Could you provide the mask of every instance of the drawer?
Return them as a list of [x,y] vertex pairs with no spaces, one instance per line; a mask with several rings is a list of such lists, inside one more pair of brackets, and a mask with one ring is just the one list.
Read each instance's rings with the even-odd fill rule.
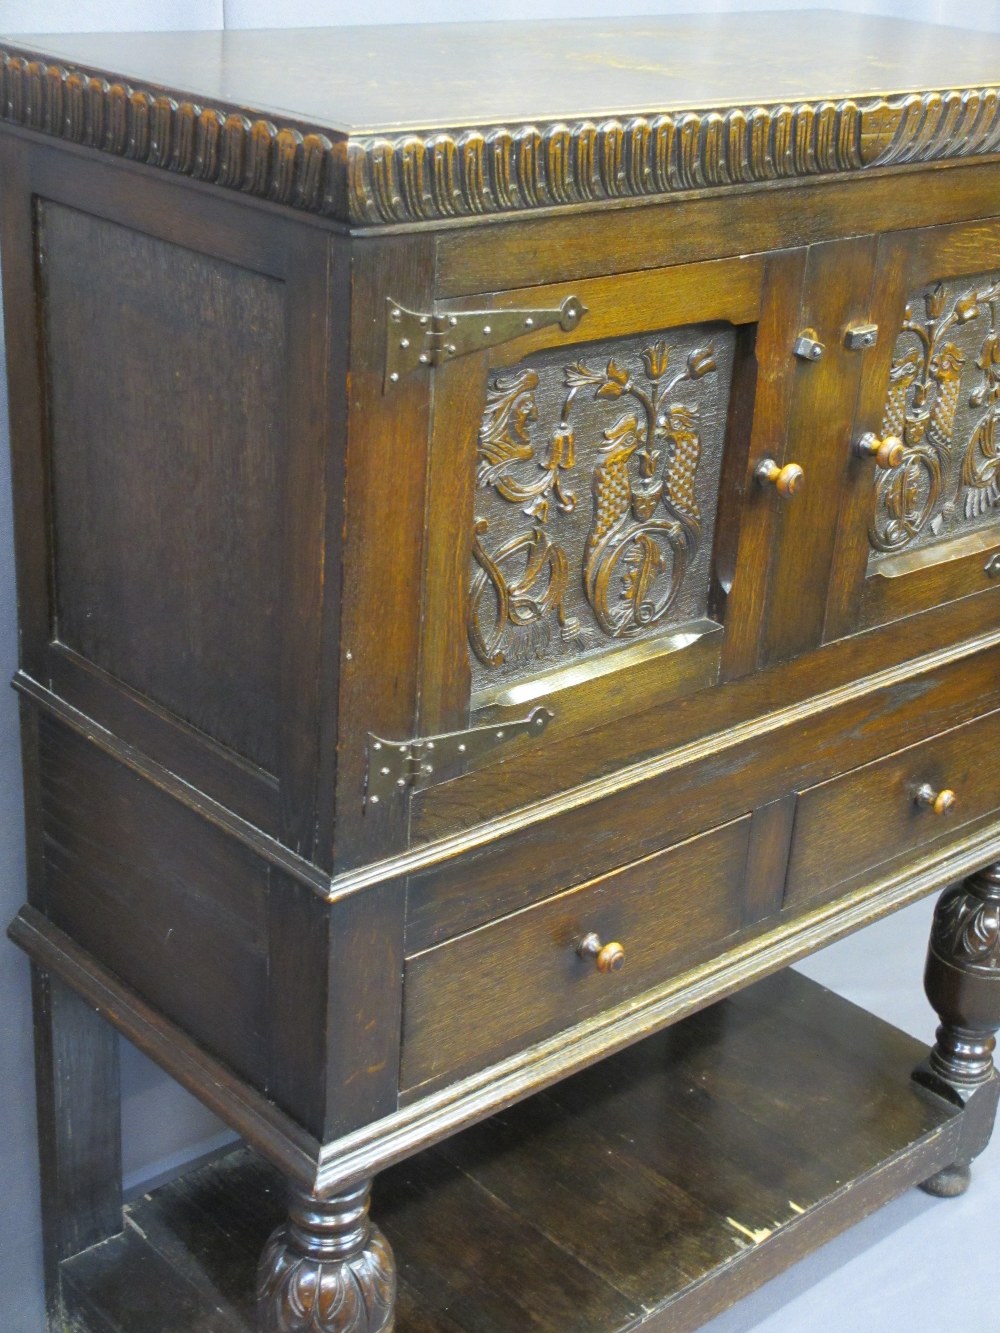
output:
[[[853,876],[923,845],[952,836],[960,826],[1000,808],[1000,709],[800,793],[794,825],[785,896],[786,906],[830,898],[832,889]],[[938,811],[917,799],[918,790],[925,785],[933,793],[952,790],[956,797],[951,809]]]
[[[406,963],[401,1084],[404,1089],[477,1068],[553,1031],[566,1027],[655,986],[702,959],[740,928],[742,888],[751,818],[747,815],[410,958]],[[592,932],[604,943],[619,942],[626,956],[620,971],[601,972],[594,958],[578,954],[578,944]]]

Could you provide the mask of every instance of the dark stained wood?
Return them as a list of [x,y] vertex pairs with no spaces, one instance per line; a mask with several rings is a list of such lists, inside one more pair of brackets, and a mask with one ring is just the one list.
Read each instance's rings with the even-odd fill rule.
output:
[[19,661],[22,667],[38,676],[44,675],[46,647],[54,628],[50,572],[51,500],[45,432],[45,393],[39,336],[39,276],[35,260],[34,213],[27,148],[3,135],[0,141],[4,187],[0,194],[0,216],[5,254],[21,256],[19,262],[7,261],[8,277],[4,281],[5,355],[8,369],[12,480],[15,493],[14,530],[19,602]]
[[[765,265],[755,256],[584,281],[566,286],[492,292],[485,303],[490,309],[556,308],[571,295],[587,309],[571,337],[557,325],[536,329],[479,356],[463,358],[436,369],[434,386],[433,439],[426,525],[435,536],[427,551],[423,616],[437,627],[421,647],[421,735],[460,729],[478,709],[487,720],[499,715],[492,710],[519,707],[502,689],[471,694],[468,613],[468,588],[473,529],[482,485],[476,435],[489,382],[531,367],[531,353],[544,348],[559,348],[567,367],[588,357],[588,345],[596,340],[646,333],[671,341],[671,330],[687,325],[723,323],[741,330],[761,319],[768,329],[776,326],[772,310],[761,306],[794,285],[795,261],[781,257]],[[751,581],[720,633],[710,620],[699,621],[697,638],[678,646],[635,643],[614,661],[595,654],[582,665],[572,662],[553,667],[532,684],[531,707],[547,706],[555,713],[546,735],[550,744],[572,733],[612,725],[616,716],[643,707],[661,712],[669,699],[716,683],[728,633],[739,641],[747,624],[760,627],[764,586]],[[716,523],[717,541],[739,542],[743,515],[739,499],[723,492]],[[724,465],[728,478],[732,458],[746,460],[749,415],[736,408],[726,414],[731,442]],[[740,337],[733,376],[746,378],[742,360],[750,356],[752,339]],[[582,493],[574,496],[576,511],[589,516],[593,502]],[[483,307],[482,297],[454,305]],[[608,691],[609,671],[614,673],[616,689]]]
[[969,1183],[971,1162],[983,1151],[992,1136],[1000,1093],[1000,1077],[993,1061],[1000,1016],[1000,863],[995,863],[944,892],[936,907],[925,973],[925,991],[941,1019],[934,1048],[914,1074],[917,1084],[963,1108],[962,1140],[954,1161],[921,1184],[928,1193],[950,1198],[965,1191]]
[[[745,817],[620,870],[407,960],[401,1084],[404,1090],[499,1058],[511,1048],[615,1005],[696,963],[740,927],[738,888],[746,862],[750,820]],[[626,965],[612,975],[603,974],[590,959],[578,956],[577,947],[589,932],[624,945]]]
[[350,344],[346,433],[346,468],[343,543],[343,589],[338,696],[338,758],[335,795],[328,791],[325,799],[335,801],[337,816],[333,851],[321,849],[318,858],[339,868],[357,865],[406,844],[409,815],[402,797],[378,807],[365,804],[366,733],[406,741],[416,734],[420,644],[419,621],[430,401],[430,385],[420,376],[410,376],[390,394],[383,394],[385,326],[382,315],[390,298],[419,309],[430,301],[433,255],[427,239],[395,239],[380,248],[367,241],[351,242]]
[[[987,32],[973,44],[953,29],[843,13],[790,14],[776,24],[770,15],[732,14],[723,43],[709,18],[646,17],[574,22],[429,25],[367,29],[320,28],[274,32],[178,33],[167,39],[150,33],[58,34],[14,39],[21,49],[39,50],[93,69],[267,115],[280,113],[334,132],[350,128],[360,135],[381,135],[400,129],[558,117],[626,115],[638,106],[670,108],[773,104],[802,98],[805,85],[822,90],[820,96],[861,98],[884,92],[989,84],[994,77],[1000,42]],[[374,59],[380,63],[378,84],[365,79]],[[330,70],[327,79],[311,78],[313,65]],[[749,59],[767,45],[767,63]],[[876,65],[868,58],[872,49],[885,53]]]
[[[330,1296],[322,1333],[346,1333],[347,1260],[379,1285],[364,1219],[369,1179],[506,1107],[505,1119],[375,1182],[376,1205],[404,1248],[399,1313],[418,1330],[489,1326],[685,1328],[912,1179],[954,1187],[992,1124],[998,1088],[986,1062],[993,998],[968,1026],[980,974],[938,946],[930,985],[945,1028],[912,1093],[913,1050],[869,1023],[778,981],[628,1055],[622,1051],[849,931],[973,871],[960,900],[989,935],[1000,821],[995,759],[1000,701],[1000,601],[987,567],[998,547],[1000,105],[982,48],[947,34],[908,60],[918,30],[899,22],[807,17],[693,20],[350,33],[328,80],[315,78],[329,34],[56,38],[43,59],[0,51],[3,262],[14,456],[30,902],[11,929],[34,962],[151,1053],[294,1182],[297,1202],[263,1269],[267,1333],[288,1322],[292,1288],[314,1262]],[[233,1329],[252,1317],[238,1252],[255,1224],[241,1214],[217,1290],[163,1218],[121,1243],[129,1262],[67,1277],[92,1319],[118,1331],[114,1303],[139,1314],[144,1263],[157,1321]],[[896,435],[924,460],[895,500],[863,438]],[[77,1012],[81,1047],[95,1050],[88,1125],[106,1123],[107,1039]],[[428,81],[417,52],[430,41],[458,60],[474,46],[482,79]],[[942,467],[934,525],[901,543],[885,524],[917,506]],[[66,1143],[73,1121],[43,1077],[40,1116],[50,1143]],[[910,364],[898,349],[942,320],[953,344]],[[603,1193],[572,1159],[600,1159],[618,1131]],[[362,1325],[389,1325],[392,1296],[383,1282]],[[465,1279],[443,1268],[437,1249],[472,1258]],[[885,86],[895,61],[917,85]],[[359,51],[377,80],[350,79]],[[186,1274],[171,1315],[171,1271]],[[852,1121],[872,1087],[876,1113]],[[750,33],[754,59],[731,59]]]
[[[948,646],[995,633],[996,624],[991,615],[994,588],[830,645],[765,671],[672,700],[668,709],[623,710],[613,726],[572,735],[557,743],[511,750],[501,767],[484,767],[443,785],[420,791],[413,801],[412,829],[414,842],[427,843],[473,830],[487,808],[497,817],[522,809],[526,824],[537,820],[531,804],[553,797],[554,774],[565,797],[549,806],[555,813],[581,804],[577,788],[598,796],[633,779],[620,775],[670,768],[702,751],[723,750],[734,737],[773,731],[785,716],[810,728],[809,717],[819,726],[843,689],[856,698],[858,683],[875,676],[865,710],[874,721],[882,716],[882,690],[902,688],[907,677],[922,674],[921,656],[933,659]],[[784,753],[812,762],[809,746]]]
[[[843,880],[901,851],[942,839],[958,839],[962,823],[982,817],[1000,807],[1000,778],[993,760],[1000,737],[1000,712],[994,712],[800,794],[788,862],[786,902],[791,906],[823,900]],[[927,783],[935,793],[948,789],[955,793],[953,802],[921,801],[919,791]],[[850,827],[850,838],[842,835]]]
[[319,1142],[263,1094],[258,1092],[178,1028],[174,1027],[112,974],[95,963],[80,947],[31,906],[24,906],[8,927],[8,934],[40,969],[57,977],[135,1045],[220,1116],[290,1178],[310,1187],[314,1181]]
[[780,518],[774,498],[753,482],[754,467],[763,457],[774,453],[785,426],[795,364],[787,355],[789,328],[798,328],[806,254],[798,250],[774,259],[766,269],[760,319],[753,333],[752,352],[738,363],[730,407],[730,433],[724,458],[713,576],[716,605],[723,606],[727,630],[722,672],[726,679],[745,675],[758,666],[775,529]]
[[[636,859],[659,850],[665,841],[693,836],[709,824],[715,811],[731,818],[813,784],[806,775],[849,771],[901,748],[916,737],[931,736],[976,717],[984,709],[1000,706],[1000,651],[993,648],[976,657],[901,678],[897,685],[884,685],[874,698],[862,693],[816,716],[793,717],[784,728],[743,736],[734,731],[695,754],[680,752],[676,766],[665,765],[639,782],[625,786],[602,785],[586,800],[558,809],[524,829],[498,829],[492,838],[411,877],[408,901],[407,950],[412,951],[515,910],[579,881],[611,871],[625,859]],[[455,812],[471,821],[475,807],[460,802],[458,790],[471,776],[452,783]],[[514,754],[507,759],[508,781],[522,780]],[[880,836],[876,811],[869,832],[876,846]],[[841,853],[849,853],[850,841],[839,843]]]
[[[1000,541],[988,530],[966,538],[958,538],[940,551],[930,548],[938,562],[927,563],[928,550],[924,550],[895,558],[893,566],[887,561],[865,581],[859,618],[860,625],[880,624],[912,614],[914,606],[940,605],[958,598],[990,590],[992,577],[987,569],[988,562],[1000,549]],[[982,605],[986,615],[988,605],[985,601]]]
[[471,684],[467,629],[466,588],[472,552],[472,525],[476,471],[476,432],[481,405],[485,398],[488,357],[485,353],[443,366],[436,378],[433,423],[435,447],[432,451],[428,481],[429,519],[440,539],[428,544],[426,556],[426,579],[423,600],[425,616],[438,628],[421,644],[419,734],[430,735],[462,729],[469,723]]
[[278,370],[286,379],[277,399],[287,412],[286,443],[281,469],[280,500],[282,562],[278,573],[279,601],[276,629],[278,633],[279,711],[275,726],[281,798],[280,837],[301,856],[318,859],[314,841],[317,822],[321,695],[336,691],[337,663],[329,657],[329,638],[339,616],[340,549],[332,534],[342,525],[343,458],[339,425],[331,410],[340,396],[330,388],[333,334],[343,328],[345,317],[331,284],[330,239],[313,233],[299,235],[289,248],[287,285],[292,295],[287,314],[287,360]]
[[267,967],[267,867],[251,853],[72,733],[45,718],[41,724],[40,751],[43,844],[46,873],[45,909],[51,920],[211,1050],[260,1086],[265,1078],[264,1002]]
[[329,270],[326,283],[330,304],[327,354],[328,358],[326,421],[323,429],[328,451],[325,463],[326,517],[323,552],[324,563],[332,557],[335,575],[325,569],[322,576],[322,620],[319,669],[317,678],[318,702],[315,743],[317,754],[316,792],[312,859],[327,870],[331,867],[337,811],[336,802],[341,614],[345,591],[345,580],[340,553],[345,521],[344,508],[346,493],[346,437],[349,415],[352,254],[350,245],[337,236],[329,239]]
[[391,1333],[395,1326],[396,1271],[392,1250],[368,1216],[372,1181],[366,1179],[339,1193],[321,1198],[311,1192],[293,1191],[287,1221],[274,1231],[264,1247],[257,1275],[257,1324],[263,1330],[301,1327],[305,1311],[313,1328],[376,1333]]
[[764,656],[767,661],[797,656],[821,640],[824,609],[820,599],[801,595],[804,584],[824,581],[829,570],[845,464],[849,455],[857,392],[862,370],[862,355],[845,348],[844,329],[867,319],[875,270],[876,244],[872,239],[814,245],[809,251],[799,328],[814,329],[825,350],[819,362],[798,361],[786,430],[786,447],[781,461],[798,463],[805,471],[801,489],[781,507],[776,531]]
[[[58,638],[78,654],[269,772],[277,772],[278,574],[273,557],[279,538],[279,459],[288,449],[280,414],[286,296],[280,283],[45,200],[39,206],[38,245],[42,263],[55,523],[59,532],[55,574]],[[218,358],[230,366],[223,395],[216,392]],[[119,296],[112,308],[106,301],[112,284]]]
[[634,208],[604,207],[570,217],[503,219],[490,224],[491,245],[485,246],[478,229],[466,227],[450,228],[440,236],[440,296],[457,297],[505,285],[574,280],[584,276],[662,266],[664,254],[676,264],[812,244],[859,233],[860,210],[871,210],[870,228],[875,226],[873,195],[878,194],[878,229],[890,232],[912,228],[919,217],[927,226],[996,217],[993,166],[968,163],[874,175],[874,179],[802,182],[793,190],[775,185],[722,196],[713,191],[666,207]]
[[754,810],[751,825],[743,894],[743,923],[748,926],[764,920],[780,910],[784,900],[786,871],[798,797],[790,794]]
[[[911,1091],[906,1077],[921,1045],[794,973],[784,973],[511,1110],[384,1174],[375,1185],[374,1206],[399,1267],[398,1333],[514,1333],[524,1328],[620,1333],[638,1328],[688,1330],[931,1171],[956,1149],[965,1113],[942,1099]],[[122,1333],[166,1333],[177,1309],[203,1333],[253,1329],[252,1287],[258,1249],[283,1212],[283,1192],[276,1174],[245,1150],[212,1163],[130,1205],[126,1235],[62,1265],[65,1298],[83,1333],[102,1330],[105,1317]]]
[[323,1068],[326,1081],[326,1113],[323,1140],[329,1142],[395,1111],[398,1098],[401,1020],[403,997],[403,926],[405,891],[402,881],[390,881],[334,904],[330,909],[328,1040]]
[[[6,122],[237,190],[360,224],[412,223],[531,209],[589,208],[598,200],[642,199],[709,186],[727,187],[993,152],[998,126],[989,37],[970,45],[949,29],[939,32],[893,20],[832,14],[817,18],[738,15],[721,32],[710,20],[619,19],[612,29],[601,23],[451,26],[444,42],[434,27],[360,34],[239,32],[174,34],[168,39],[129,34],[15,39],[3,53],[3,105]],[[377,60],[381,76],[374,86],[367,73]],[[823,89],[804,102],[804,87]],[[890,53],[873,63],[871,50]]]
[[119,1103],[119,1038],[114,1029],[57,978],[34,966],[31,970],[39,1115],[38,1126],[46,1300],[50,1318],[57,1322],[61,1310],[58,1265],[64,1259],[108,1239],[122,1230],[121,1139]]
[[312,890],[272,867],[269,873],[267,912],[269,947],[269,964],[266,983],[268,1095],[282,1110],[295,1117],[318,1141],[324,1137],[327,1109],[324,1070],[327,1045],[330,1040],[329,971],[331,914],[328,906]]
[[[995,542],[995,531],[988,527],[913,550],[905,550],[869,568],[870,545],[866,534],[874,513],[874,476],[871,461],[854,459],[849,465],[842,490],[842,506],[826,613],[826,635],[832,638],[866,626],[884,623],[982,590],[990,585],[983,567]],[[881,330],[878,345],[865,354],[854,439],[868,430],[881,431],[886,403],[886,388],[907,301],[945,281],[983,274],[984,257],[1000,240],[1000,226],[995,220],[937,227],[927,226],[880,238],[877,264],[879,279],[872,294],[870,318]],[[977,386],[976,368],[968,365],[962,379],[966,395]],[[967,440],[956,440],[947,446],[964,452]],[[915,315],[921,319],[925,302],[917,297]],[[986,326],[979,340],[985,344],[990,329]],[[959,367],[965,356],[959,349]]]
[[[34,439],[42,463],[27,456],[14,468],[20,510],[30,517],[29,544],[19,559],[24,578],[39,584],[25,628],[24,666],[86,712],[268,831],[308,850],[316,759],[300,733],[314,731],[318,666],[307,645],[319,621],[297,598],[316,596],[324,569],[321,544],[305,519],[308,511],[323,522],[326,388],[323,340],[312,332],[326,320],[324,273],[328,242],[310,229],[294,228],[294,244],[273,220],[214,199],[181,200],[165,181],[135,189],[121,173],[98,164],[94,172],[66,154],[43,149],[32,156],[25,184],[41,201],[19,233],[13,216],[7,250],[22,255],[16,269],[39,274],[39,296],[9,334],[11,365],[22,355],[61,363],[45,378],[67,387],[72,409],[62,453],[58,404],[44,403]],[[106,310],[110,253],[81,267],[92,274],[90,287],[42,224],[47,207],[111,251],[115,242],[158,257],[159,271],[122,273],[121,305]],[[47,606],[53,564],[71,580],[93,576],[62,631]],[[63,479],[80,512],[57,542],[49,497]],[[243,319],[251,293],[270,297],[270,330]],[[226,346],[244,368],[241,388],[219,378],[217,365]],[[82,316],[87,334],[70,342],[94,351],[78,365],[59,351]],[[257,570],[249,581],[234,580],[228,560],[244,555]],[[282,569],[263,550],[295,551],[297,541],[306,550]],[[216,440],[210,466],[197,458],[195,443],[208,433]],[[65,280],[67,298],[58,312],[49,309],[51,284]],[[285,805],[299,827],[281,828],[281,781],[286,778]],[[89,659],[67,644],[82,625]],[[191,266],[215,275],[215,283],[191,283]],[[115,627],[114,616],[129,608],[130,633]],[[79,619],[95,596],[107,599],[87,620]],[[123,340],[127,317],[146,330]],[[24,375],[11,401],[26,399],[29,376]],[[172,285],[161,270],[187,266]],[[238,673],[228,663],[234,648],[245,661]],[[337,586],[336,557],[331,554],[326,575]],[[90,450],[95,421],[106,429]],[[249,744],[235,733],[256,726]]]

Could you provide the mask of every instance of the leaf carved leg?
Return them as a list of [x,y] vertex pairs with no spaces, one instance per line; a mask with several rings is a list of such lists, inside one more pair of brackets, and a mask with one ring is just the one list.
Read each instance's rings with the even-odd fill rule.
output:
[[370,1179],[349,1190],[325,1200],[299,1190],[294,1191],[287,1222],[274,1232],[265,1246],[258,1272],[258,1324],[263,1333],[392,1333],[396,1287],[395,1264],[390,1245],[368,1218],[371,1183]]
[[1000,1080],[993,1061],[995,1034],[1000,1026],[1000,863],[994,863],[943,893],[935,913],[925,977],[926,994],[942,1020],[935,1045],[926,1061],[915,1071],[914,1078],[921,1085],[964,1109],[961,1149],[956,1161],[921,1185],[929,1193],[945,1197],[960,1195],[969,1186],[971,1162],[984,1150],[992,1134],[1000,1092]]

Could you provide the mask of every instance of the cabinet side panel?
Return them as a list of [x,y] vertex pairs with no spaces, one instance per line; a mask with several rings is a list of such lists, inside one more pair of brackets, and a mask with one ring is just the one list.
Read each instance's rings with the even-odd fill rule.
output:
[[54,584],[58,639],[76,653],[269,772],[276,772],[278,562],[274,559],[281,538],[280,471],[285,432],[285,283],[44,199],[37,204],[44,337],[49,393],[49,443],[55,526]]
[[264,1086],[266,1059],[265,1023],[268,868],[253,853],[75,733],[42,716],[39,724],[41,807],[45,909],[52,922],[211,1052],[258,1086]]

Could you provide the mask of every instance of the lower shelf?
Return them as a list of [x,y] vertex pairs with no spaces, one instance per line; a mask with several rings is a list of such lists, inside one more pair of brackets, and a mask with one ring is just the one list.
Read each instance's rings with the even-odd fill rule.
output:
[[[950,1163],[955,1155],[961,1112],[911,1086],[910,1073],[926,1052],[918,1042],[790,970],[759,984],[384,1173],[376,1182],[372,1213],[395,1250],[401,1279],[397,1333],[522,1333],[527,1328],[563,1333],[691,1330],[889,1199]],[[267,1235],[285,1214],[281,1177],[246,1149],[191,1172],[127,1207],[124,1233],[62,1264],[67,1326],[83,1333],[251,1333],[255,1263]]]

